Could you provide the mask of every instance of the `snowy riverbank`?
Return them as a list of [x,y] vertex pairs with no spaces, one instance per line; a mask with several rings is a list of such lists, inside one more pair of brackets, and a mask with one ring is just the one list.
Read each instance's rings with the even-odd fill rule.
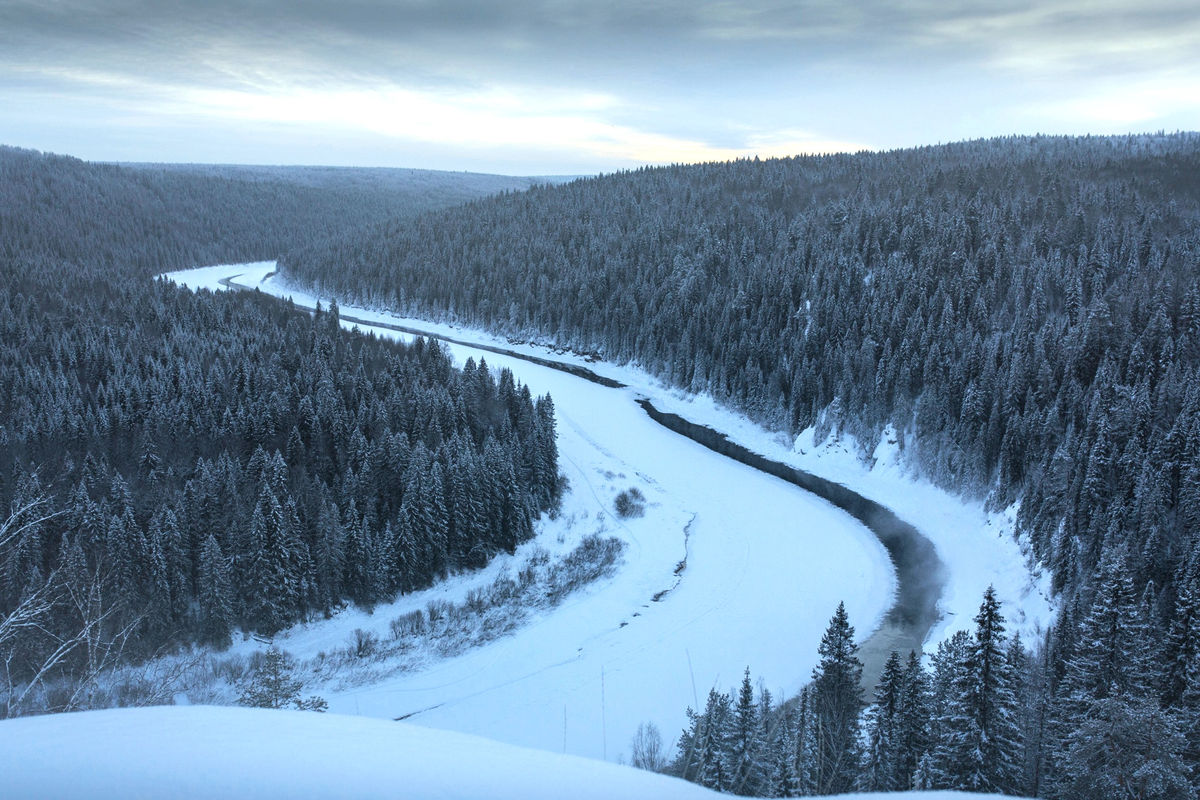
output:
[[[660,406],[722,431],[756,451],[841,482],[890,507],[929,536],[949,568],[951,582],[943,599],[944,618],[932,641],[969,624],[985,585],[994,582],[1010,617],[1027,630],[1045,623],[1050,612],[1037,584],[1029,579],[1021,552],[994,517],[903,474],[885,446],[873,469],[857,461],[843,442],[795,447],[706,399],[671,392],[641,370],[586,360],[532,345],[514,345],[479,332],[343,306],[343,312],[361,319],[393,323],[581,365],[630,385],[630,390],[612,390],[527,362],[451,344],[457,359],[485,357],[492,366],[508,366],[536,392],[551,391],[557,405],[563,466],[574,486],[564,519],[607,523],[628,542],[626,564],[615,576],[510,637],[406,675],[327,696],[335,710],[383,716],[413,715],[414,722],[478,733],[518,743],[608,758],[625,748],[639,720],[654,720],[670,737],[682,722],[682,709],[712,685],[729,688],[747,663],[775,689],[791,693],[803,683],[816,659],[816,643],[837,601],[844,598],[861,637],[870,632],[888,606],[894,585],[883,549],[857,523],[818,500],[659,429],[632,402],[639,392]],[[281,284],[271,262],[208,268],[168,276],[194,288],[219,289],[222,278],[310,304],[318,299]],[[363,625],[362,611],[291,631],[279,643],[302,657]],[[652,501],[647,517],[617,526],[611,514],[611,497],[629,485],[638,485]],[[686,569],[676,589],[656,603],[650,598],[673,584],[689,520]],[[468,576],[430,591],[456,597],[477,578]],[[556,523],[548,523],[541,537],[557,540]],[[379,608],[374,615],[385,620],[396,610]],[[426,600],[403,597],[398,605]],[[378,335],[398,335],[377,327]]]

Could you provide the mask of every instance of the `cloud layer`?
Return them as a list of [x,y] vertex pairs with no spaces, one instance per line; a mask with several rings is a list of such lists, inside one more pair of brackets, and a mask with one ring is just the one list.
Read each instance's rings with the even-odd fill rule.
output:
[[96,158],[394,164],[518,172],[590,172],[649,163],[905,145],[1016,132],[1107,132],[1200,127],[1200,9],[1193,0],[1087,0],[932,2],[768,2],[488,0],[181,2],[177,0],[87,2],[0,1],[0,140]]

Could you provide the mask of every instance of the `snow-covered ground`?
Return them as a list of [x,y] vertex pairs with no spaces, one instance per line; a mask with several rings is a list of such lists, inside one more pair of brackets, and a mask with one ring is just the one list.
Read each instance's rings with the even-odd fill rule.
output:
[[[775,690],[792,694],[811,673],[820,635],[839,599],[864,638],[889,606],[895,582],[884,550],[869,532],[842,512],[794,487],[717,455],[654,424],[633,402],[640,393],[662,408],[714,428],[762,454],[837,481],[891,508],[932,540],[950,571],[943,604],[946,616],[931,642],[970,624],[986,584],[994,583],[1008,615],[1028,630],[1047,622],[1049,606],[1003,521],[905,474],[885,440],[873,468],[860,462],[846,442],[785,441],[707,399],[673,392],[636,367],[597,363],[537,345],[516,345],[481,332],[342,305],[342,313],[587,366],[631,387],[613,390],[525,361],[451,344],[456,359],[485,358],[490,365],[508,367],[536,393],[551,392],[558,413],[561,460],[572,486],[561,520],[541,523],[538,544],[561,549],[597,527],[626,541],[625,563],[614,578],[590,587],[511,635],[450,659],[432,659],[422,668],[361,686],[307,687],[329,698],[331,710],[409,720],[541,748],[612,759],[625,750],[639,721],[653,720],[670,740],[682,726],[684,706],[697,704],[709,687],[731,688],[747,664]],[[280,646],[303,658],[345,643],[354,627],[383,626],[398,613],[429,601],[421,595],[376,610],[371,617],[357,610],[277,636]],[[310,305],[318,298],[268,277],[274,262],[204,268],[166,276],[192,288],[221,289],[221,278]],[[638,486],[651,501],[645,518],[619,522],[611,516],[612,498],[628,486]],[[489,576],[463,576],[430,591],[442,597],[459,598]],[[502,558],[489,571],[516,568]],[[380,336],[404,337],[384,328],[370,328]],[[677,579],[675,569],[686,553],[686,567]]]
[[[0,753],[4,753],[3,796],[25,800],[173,798],[179,800],[313,797],[354,800],[403,797],[418,800],[533,800],[639,798],[714,798],[723,796],[680,780],[622,766],[507,745],[477,737],[397,723],[329,714],[214,707],[162,707],[97,711],[0,721]],[[846,796],[852,800],[986,800],[987,796],[954,792]]]

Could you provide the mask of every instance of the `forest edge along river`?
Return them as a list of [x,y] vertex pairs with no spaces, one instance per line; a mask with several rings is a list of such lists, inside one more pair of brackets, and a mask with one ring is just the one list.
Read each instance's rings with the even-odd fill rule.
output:
[[[938,607],[945,583],[945,567],[931,541],[889,509],[840,484],[768,458],[734,442],[719,431],[656,408],[648,398],[639,397],[635,400],[653,421],[721,455],[789,483],[836,506],[863,524],[885,547],[898,579],[895,600],[878,627],[861,643],[858,656],[864,665],[864,686],[869,692],[874,686],[890,653],[894,650],[905,656],[910,650],[920,653],[930,630],[940,617]],[[579,365],[560,362],[488,344],[450,337],[414,327],[352,316],[339,311],[339,318],[345,322],[412,334],[508,356],[558,370],[608,388],[620,389],[628,386]],[[235,282],[239,274],[220,279],[219,284],[233,290],[248,291],[258,289]],[[317,309],[292,302],[298,310],[311,312]]]

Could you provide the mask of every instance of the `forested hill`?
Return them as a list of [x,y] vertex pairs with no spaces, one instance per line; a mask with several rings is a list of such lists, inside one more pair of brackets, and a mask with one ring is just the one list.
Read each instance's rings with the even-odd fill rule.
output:
[[839,425],[871,444],[888,421],[907,433],[909,461],[942,485],[990,497],[997,506],[1021,499],[1021,521],[1036,551],[1071,597],[1090,582],[1106,551],[1131,574],[1163,635],[1172,627],[1184,582],[1199,590],[1200,460],[1200,135],[1181,134],[1110,138],[1009,138],[899,151],[646,169],[490,199],[290,252],[282,262],[287,277],[343,298],[479,325],[519,336],[539,335],[619,361],[634,360],[680,387],[710,393],[763,422],[795,433],[812,424]]
[[0,665],[0,716],[133,702],[102,682],[104,669],[189,642],[225,645],[236,630],[268,632],[352,602],[373,604],[483,563],[531,536],[537,515],[555,506],[560,490],[551,398],[535,398],[510,375],[470,363],[459,371],[440,347],[423,341],[405,345],[343,331],[334,308],[313,317],[257,293],[191,293],[151,277],[173,267],[269,256],[288,242],[339,230],[408,206],[376,189],[303,187],[269,177],[248,181],[170,170],[134,170],[0,148]]
[[413,213],[450,206],[509,191],[526,189],[538,184],[563,183],[567,178],[552,176],[527,177],[480,173],[405,168],[215,164],[137,162],[119,162],[119,166],[129,169],[189,174],[248,181],[273,181],[325,189],[370,191],[388,195],[385,200]]
[[84,162],[74,158],[0,146],[0,255],[15,255],[19,249],[82,263],[116,266],[148,275],[229,260],[270,260],[291,247],[365,224],[407,216],[530,185],[534,179],[434,171],[301,167],[248,167],[138,164],[125,166]]

